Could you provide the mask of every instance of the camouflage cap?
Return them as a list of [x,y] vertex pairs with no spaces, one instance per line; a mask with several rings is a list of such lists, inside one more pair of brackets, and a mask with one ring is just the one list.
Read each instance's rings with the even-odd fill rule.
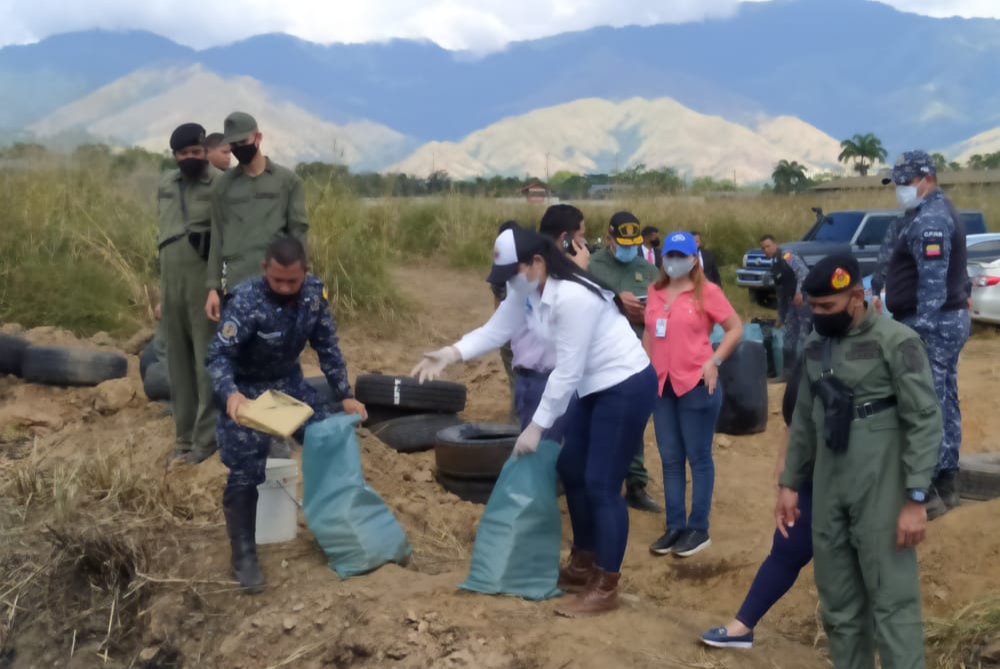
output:
[[897,185],[909,185],[916,178],[920,178],[930,175],[936,175],[936,169],[933,161],[928,153],[919,150],[905,152],[899,156],[892,171],[891,177],[887,176],[882,178],[882,184],[886,185],[893,182]]
[[224,137],[223,142],[227,144],[239,143],[258,131],[258,126],[256,121],[253,116],[244,112],[233,112],[225,119],[223,131]]

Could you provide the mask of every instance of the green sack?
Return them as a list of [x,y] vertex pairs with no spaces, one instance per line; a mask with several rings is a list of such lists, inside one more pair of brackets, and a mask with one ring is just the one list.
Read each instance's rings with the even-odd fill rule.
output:
[[389,562],[405,564],[412,550],[400,525],[381,497],[368,485],[363,476],[355,427],[361,420],[359,416],[339,413],[306,428],[302,461],[303,477],[303,509],[309,527],[328,558],[330,566],[342,579],[368,573]]
[[536,453],[508,459],[503,468],[481,518],[477,532],[468,577],[459,587],[466,590],[488,594],[509,594],[535,601],[551,598],[562,594],[557,587],[559,568],[562,523],[558,505],[556,463],[560,449],[559,443],[545,439],[539,445]]

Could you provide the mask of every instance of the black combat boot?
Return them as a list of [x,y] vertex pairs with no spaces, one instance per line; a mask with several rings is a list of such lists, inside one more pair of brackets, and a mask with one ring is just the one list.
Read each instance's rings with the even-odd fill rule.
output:
[[233,575],[247,594],[257,594],[263,591],[265,582],[259,568],[256,551],[255,533],[258,492],[256,487],[227,488],[223,496],[223,506],[226,519],[227,531],[231,542]]
[[642,511],[653,513],[658,513],[664,511],[648,494],[644,485],[636,484],[626,485],[626,491],[625,498],[628,505],[632,508]]

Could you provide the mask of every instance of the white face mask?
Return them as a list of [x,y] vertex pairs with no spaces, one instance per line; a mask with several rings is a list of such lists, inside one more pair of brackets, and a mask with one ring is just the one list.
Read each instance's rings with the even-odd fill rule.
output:
[[663,268],[668,277],[674,279],[679,279],[689,274],[694,267],[695,263],[694,257],[688,257],[686,258],[667,258],[663,259]]
[[916,185],[904,186],[896,185],[896,195],[898,204],[905,209],[911,209],[917,206],[921,200],[918,196],[918,189]]
[[527,294],[538,289],[539,280],[528,280],[526,274],[527,273],[517,273],[509,282],[510,289],[519,294]]

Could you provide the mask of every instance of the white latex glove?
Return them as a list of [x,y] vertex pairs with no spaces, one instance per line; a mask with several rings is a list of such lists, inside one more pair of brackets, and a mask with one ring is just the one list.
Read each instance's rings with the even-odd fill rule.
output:
[[423,358],[411,372],[411,376],[417,378],[420,384],[437,379],[448,366],[461,360],[461,356],[457,349],[451,346],[433,352],[425,353]]
[[539,443],[545,429],[535,423],[531,422],[520,435],[517,440],[514,447],[514,453],[516,457],[536,452]]

